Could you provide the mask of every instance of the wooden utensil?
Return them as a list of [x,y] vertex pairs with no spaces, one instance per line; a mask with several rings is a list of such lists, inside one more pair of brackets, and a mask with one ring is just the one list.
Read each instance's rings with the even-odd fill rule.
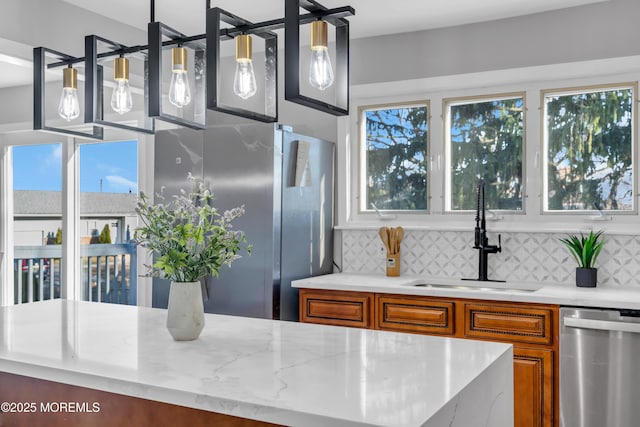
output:
[[389,232],[387,227],[381,227],[379,230],[379,235],[387,250],[387,251],[391,250],[389,248]]
[[396,252],[396,233],[394,228],[390,228],[389,231],[389,249],[390,247],[389,253],[391,254],[395,254]]
[[396,247],[396,252],[399,253],[400,251],[400,246],[402,239],[403,241],[404,234],[404,230],[402,226],[398,226],[396,229],[396,235],[397,233],[396,241],[397,249]]

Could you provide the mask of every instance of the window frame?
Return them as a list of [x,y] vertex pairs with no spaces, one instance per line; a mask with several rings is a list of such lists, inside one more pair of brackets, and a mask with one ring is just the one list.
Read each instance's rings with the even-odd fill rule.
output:
[[610,90],[632,89],[632,98],[631,102],[632,110],[631,151],[632,165],[631,169],[633,177],[632,194],[633,209],[624,211],[605,210],[601,211],[604,219],[611,215],[619,216],[638,215],[638,178],[637,174],[638,154],[637,139],[638,117],[638,81],[627,81],[629,82],[607,83],[579,86],[572,86],[540,90],[540,151],[541,155],[540,172],[541,193],[540,198],[540,214],[544,216],[561,216],[574,215],[579,217],[589,215],[602,215],[599,211],[594,209],[588,210],[548,210],[548,194],[549,190],[548,175],[549,160],[548,155],[548,140],[546,119],[547,115],[547,106],[545,99],[550,94],[558,96],[585,93],[602,92]]
[[431,148],[431,107],[429,99],[423,99],[412,101],[402,101],[358,106],[357,121],[358,166],[357,175],[357,213],[361,215],[380,215],[375,210],[366,206],[367,200],[366,188],[367,184],[366,174],[367,166],[366,133],[366,123],[365,112],[373,110],[387,110],[397,108],[422,107],[426,107],[427,134],[426,141],[425,160],[427,164],[426,177],[426,209],[406,210],[396,209],[392,210],[380,209],[378,211],[394,215],[400,214],[405,215],[431,214],[431,178],[432,168],[430,164]]
[[[379,83],[365,83],[351,86],[352,106],[350,116],[337,118],[336,195],[336,239],[340,242],[341,230],[367,230],[400,223],[406,229],[456,231],[469,231],[474,218],[474,213],[444,213],[443,157],[444,139],[442,101],[445,98],[516,92],[526,92],[526,102],[525,161],[524,165],[526,213],[520,214],[496,214],[487,217],[488,227],[497,232],[514,232],[537,233],[541,232],[564,233],[570,230],[576,232],[602,228],[607,233],[628,234],[640,226],[640,206],[638,214],[601,216],[598,212],[570,212],[566,215],[542,214],[542,164],[540,91],[547,88],[556,88],[619,84],[623,82],[640,82],[639,57],[612,57],[606,61],[592,60],[499,70],[491,70],[468,74],[424,77]],[[417,99],[430,99],[430,172],[429,179],[430,215],[404,212],[379,216],[374,213],[359,214],[358,137],[358,124],[357,105],[394,104]],[[633,181],[640,189],[640,175]]]
[[521,181],[522,209],[518,210],[512,210],[492,209],[491,212],[497,212],[508,215],[526,215],[527,187],[526,183],[527,173],[527,142],[527,112],[528,108],[527,103],[526,90],[520,91],[492,93],[477,95],[453,97],[442,97],[442,115],[443,119],[442,130],[443,144],[442,151],[444,159],[444,165],[442,169],[443,189],[442,187],[443,207],[443,214],[448,215],[453,215],[468,214],[475,211],[471,210],[453,210],[451,206],[452,202],[451,189],[452,189],[451,178],[451,168],[452,166],[450,133],[451,135],[451,106],[460,105],[465,105],[473,103],[504,100],[521,98],[523,105],[522,130],[522,163],[521,167],[522,171]]
[[[80,299],[78,288],[80,270],[79,257],[79,240],[75,238],[78,232],[76,218],[79,218],[79,167],[78,158],[80,145],[87,143],[118,142],[126,140],[136,140],[138,156],[138,191],[153,195],[154,153],[154,136],[110,129],[109,138],[99,142],[88,141],[79,138],[65,137],[52,138],[50,133],[35,132],[31,130],[12,133],[0,139],[0,204],[5,208],[0,211],[0,252],[4,252],[0,264],[0,306],[13,305],[14,297],[13,286],[6,286],[7,283],[13,283],[13,262],[3,262],[13,258],[13,180],[12,147],[17,146],[46,144],[55,141],[63,145],[62,174],[63,183],[61,192],[62,202],[62,215],[63,231],[66,224],[67,234],[63,242],[73,242],[63,247],[63,255],[66,260],[61,273],[61,298]],[[138,276],[137,306],[152,306],[152,282],[150,277]],[[140,272],[148,260],[149,250],[138,246],[137,268]]]

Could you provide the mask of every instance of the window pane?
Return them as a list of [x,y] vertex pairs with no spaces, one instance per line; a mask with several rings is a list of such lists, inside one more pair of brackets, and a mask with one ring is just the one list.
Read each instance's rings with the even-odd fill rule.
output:
[[138,172],[137,141],[126,141],[80,145],[80,216],[79,229],[81,257],[82,296],[84,300],[135,305],[137,292],[136,247],[130,240],[137,225],[137,216],[135,212],[138,189]]
[[427,169],[428,113],[426,104],[421,106],[404,106],[365,110],[363,115],[364,121],[364,137],[366,162],[365,169],[366,176],[362,177],[366,191],[366,202],[363,210],[373,210],[372,203],[377,209],[394,210],[427,210]]
[[523,97],[517,98],[489,100],[488,101],[450,104],[448,113],[449,121],[449,144],[451,164],[450,195],[450,210],[474,210],[476,206],[476,186],[481,177],[486,182],[485,197],[487,208],[497,210],[523,210],[522,190],[523,130],[524,132]]
[[547,176],[547,209],[552,211],[581,210],[595,210],[628,211],[634,209],[633,190],[633,129],[633,90],[628,88],[545,96],[546,126],[546,143],[548,159]]
[[61,214],[62,162],[61,158],[62,144],[47,144],[45,145],[21,146],[12,147],[13,166],[14,216],[13,220],[14,234],[14,304],[57,298],[60,298],[60,280],[62,227]]

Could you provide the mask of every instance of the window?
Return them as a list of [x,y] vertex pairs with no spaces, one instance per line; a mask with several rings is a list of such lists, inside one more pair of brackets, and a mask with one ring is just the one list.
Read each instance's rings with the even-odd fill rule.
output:
[[478,99],[445,99],[446,123],[445,137],[447,141],[445,158],[450,172],[446,178],[446,195],[447,211],[467,211],[476,209],[476,189],[478,180],[483,178],[487,185],[485,191],[486,205],[488,209],[519,211],[523,210],[523,201],[522,188],[523,176],[524,94],[508,94]]
[[[9,239],[13,261],[13,290],[8,292],[8,302],[16,304],[65,297],[94,301],[136,305],[138,284],[137,271],[137,248],[131,238],[137,225],[136,205],[138,190],[138,142],[133,140],[124,142],[78,143],[73,141],[51,144],[11,146],[13,183],[13,234]],[[63,186],[63,168],[74,168],[76,164],[80,167],[76,171],[80,192],[76,194],[75,185]],[[80,240],[78,257],[70,259],[63,250],[64,239],[75,236]],[[74,221],[68,221],[77,209],[81,216]],[[64,195],[74,206],[70,208],[63,203]],[[78,155],[79,162],[62,159]],[[73,279],[63,280],[65,274]]]
[[60,245],[62,238],[62,156],[62,145],[58,143],[37,145],[17,146],[12,147],[13,159],[13,197],[14,201],[13,224],[14,233],[13,237],[14,253],[13,271],[14,303],[18,304],[49,299],[60,298],[62,250]]
[[137,224],[137,215],[135,211],[138,191],[138,144],[135,140],[118,142],[84,143],[79,145],[80,163],[79,177],[80,187],[80,212],[78,236],[81,250],[80,254],[82,298],[91,301],[106,302],[135,305],[137,294],[136,247],[131,239]]
[[359,110],[360,123],[361,147],[363,151],[363,160],[360,173],[361,203],[360,209],[364,211],[376,209],[410,211],[427,211],[427,165],[426,161],[428,153],[428,102],[412,104],[364,107]]
[[633,211],[635,207],[633,194],[634,188],[633,159],[635,155],[633,147],[634,98],[635,84],[582,89],[547,91],[543,94],[544,148],[546,153],[544,210],[554,212],[584,210]]

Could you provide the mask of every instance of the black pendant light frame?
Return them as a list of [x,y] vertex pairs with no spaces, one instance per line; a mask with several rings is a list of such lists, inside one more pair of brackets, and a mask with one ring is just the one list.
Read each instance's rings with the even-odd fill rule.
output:
[[[344,116],[349,114],[349,21],[344,18],[345,14],[332,14],[330,10],[313,0],[285,0],[285,15],[284,19],[285,39],[285,99],[292,102],[337,116]],[[300,26],[308,22],[299,12],[300,8],[307,10],[313,15],[323,19],[335,26],[336,36],[335,44],[336,48],[335,92],[336,104],[332,104],[301,94],[300,87]],[[356,12],[349,7],[351,13],[348,15],[352,15]]]
[[[45,111],[46,99],[45,94],[46,90],[45,71],[50,68],[63,68],[75,63],[81,62],[72,56],[43,47],[34,48],[33,54],[34,88],[34,97],[33,126],[34,130],[41,130],[76,137],[101,140],[104,138],[103,127],[92,125],[92,132],[85,132],[64,128],[53,127],[46,124],[46,116]],[[57,62],[47,64],[47,56],[55,58]]]
[[[155,20],[155,1],[151,0],[151,21],[148,25],[148,44],[144,46],[127,46],[93,35],[85,37],[85,57],[78,58],[43,47],[34,48],[34,129],[91,139],[104,139],[104,126],[152,134],[155,129],[154,118],[180,126],[196,129],[206,129],[206,111],[210,109],[263,122],[274,122],[278,120],[277,81],[277,36],[272,30],[285,28],[285,100],[337,116],[349,115],[349,21],[344,18],[355,14],[355,10],[350,6],[328,9],[314,0],[285,0],[285,17],[258,23],[252,23],[218,8],[212,8],[207,0],[207,33],[189,37]],[[265,87],[265,98],[273,97],[275,107],[272,115],[267,107],[267,114],[224,105],[220,101],[220,47],[220,41],[231,39],[240,34],[253,34],[265,40],[266,61],[273,61],[273,67],[266,70],[268,75],[273,72],[273,87]],[[149,73],[145,83],[145,112],[152,122],[148,127],[130,126],[104,120],[103,71],[96,59],[111,56],[127,55],[146,51],[145,71]],[[300,26],[319,19],[324,19],[335,27],[336,32],[335,105],[300,94]],[[68,66],[85,62],[86,72],[85,81],[84,122],[94,126],[91,133],[47,126],[45,122],[45,69]],[[188,120],[162,111],[162,52],[164,47],[186,46],[195,51],[195,72],[194,117],[200,121]],[[107,44],[113,50],[103,53],[97,53],[97,42]],[[59,61],[47,64],[45,55],[54,56]],[[232,28],[221,28],[221,21],[230,24]],[[300,8],[310,12],[301,15]]]
[[[213,110],[267,123],[272,123],[278,121],[277,66],[277,34],[263,29],[248,30],[243,33],[254,35],[264,40],[265,48],[265,73],[264,86],[266,115],[251,110],[233,107],[224,104],[221,100],[220,44],[222,40],[233,39],[233,35],[220,27],[222,22],[232,25],[235,29],[248,28],[254,24],[246,20],[216,7],[207,10],[206,21],[207,65],[207,108]],[[271,105],[267,105],[271,99]]]
[[[98,64],[98,58],[113,57],[124,55],[127,51],[132,50],[131,48],[95,35],[85,36],[85,100],[84,119],[85,123],[94,123],[98,125],[110,127],[137,132],[151,134],[155,134],[155,120],[148,115],[148,99],[149,95],[148,80],[144,78],[145,117],[146,127],[133,126],[104,120],[104,78],[103,67]],[[112,51],[98,54],[98,42],[110,47]],[[147,55],[143,54],[144,56],[145,70],[148,69],[148,64]],[[133,48],[133,51],[142,53],[144,51],[138,51]]]
[[[160,22],[149,22],[148,27],[148,60],[149,64],[148,73],[149,96],[148,111],[149,116],[163,121],[193,129],[206,129],[205,83],[204,70],[206,45],[202,40],[204,36],[189,37]],[[202,118],[201,122],[190,120],[163,112],[162,107],[162,51],[165,46],[189,46],[195,51],[195,95],[193,96],[194,116]],[[168,42],[163,42],[164,37],[170,38]]]

